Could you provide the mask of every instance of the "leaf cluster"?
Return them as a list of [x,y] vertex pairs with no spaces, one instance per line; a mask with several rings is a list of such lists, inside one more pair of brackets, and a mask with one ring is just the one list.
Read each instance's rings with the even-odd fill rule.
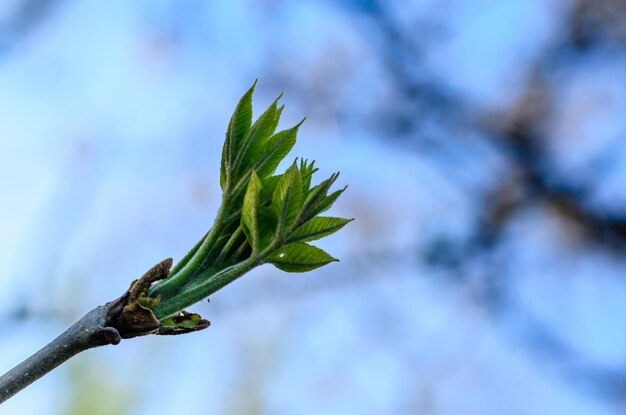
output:
[[223,147],[220,171],[220,184],[223,194],[222,203],[212,228],[173,269],[170,277],[151,288],[150,295],[160,301],[154,308],[156,316],[169,317],[186,306],[202,299],[258,265],[269,263],[286,272],[306,272],[338,260],[309,242],[328,236],[346,225],[350,219],[319,215],[329,209],[346,188],[329,192],[339,175],[335,173],[317,185],[312,185],[313,176],[318,170],[313,162],[298,158],[281,174],[276,174],[277,168],[294,146],[298,130],[304,120],[290,128],[276,132],[284,106],[277,106],[282,94],[252,123],[252,98],[257,82],[240,99],[229,123]]

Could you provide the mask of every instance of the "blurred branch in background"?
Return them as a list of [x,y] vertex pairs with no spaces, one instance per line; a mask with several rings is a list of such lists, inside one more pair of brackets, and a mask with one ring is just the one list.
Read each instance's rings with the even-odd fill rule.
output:
[[60,1],[58,0],[18,0],[9,2],[0,9],[0,57],[5,55],[47,19]]
[[[490,262],[512,220],[522,211],[543,205],[587,244],[598,245],[623,258],[626,253],[626,205],[612,206],[610,212],[592,200],[599,176],[564,174],[550,152],[557,116],[559,75],[601,54],[626,56],[626,3],[618,0],[577,1],[570,5],[561,24],[561,33],[536,56],[524,70],[522,91],[509,108],[484,109],[469,101],[429,70],[423,56],[432,37],[415,29],[425,26],[415,22],[401,24],[390,3],[374,0],[340,1],[343,6],[360,13],[363,33],[371,38],[392,81],[396,98],[393,106],[371,108],[371,116],[358,122],[378,121],[376,128],[395,137],[401,146],[412,148],[419,152],[436,150],[450,144],[429,140],[428,125],[437,124],[448,132],[443,136],[455,146],[468,147],[472,144],[455,137],[458,131],[474,131],[481,137],[487,137],[507,162],[509,174],[500,177],[479,202],[473,235],[465,240],[453,241],[435,256],[426,257],[432,264],[450,269],[459,283],[469,284],[471,264],[481,261]],[[483,274],[481,292],[477,297],[507,337],[541,360],[551,362],[567,381],[622,404],[626,387],[626,368],[605,367],[577,351],[519,303],[511,285],[512,279],[493,265]],[[611,155],[613,143],[610,139],[600,153]],[[623,129],[618,135],[623,139],[626,133]],[[576,145],[572,136],[570,143]]]

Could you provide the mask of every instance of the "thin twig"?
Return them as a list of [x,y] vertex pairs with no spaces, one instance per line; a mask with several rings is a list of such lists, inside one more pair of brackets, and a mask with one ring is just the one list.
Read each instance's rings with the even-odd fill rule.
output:
[[106,326],[107,312],[107,307],[99,306],[89,312],[68,329],[40,350],[20,364],[5,374],[0,379],[0,404],[77,354],[86,350],[100,346],[111,344],[116,345],[122,340],[116,328]]

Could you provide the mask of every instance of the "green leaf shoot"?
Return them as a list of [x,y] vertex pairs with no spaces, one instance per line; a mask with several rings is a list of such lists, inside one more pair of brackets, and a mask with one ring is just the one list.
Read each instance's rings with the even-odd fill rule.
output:
[[[322,212],[330,208],[345,189],[328,194],[340,174],[335,173],[317,185],[313,185],[314,174],[318,171],[313,160],[297,159],[282,174],[275,174],[278,167],[295,145],[298,131],[305,119],[292,127],[275,133],[285,106],[278,106],[280,95],[256,121],[252,122],[252,101],[256,82],[239,101],[228,125],[222,155],[220,170],[220,184],[223,193],[222,202],[212,227],[196,245],[173,269],[169,277],[158,281],[151,286],[144,301],[169,332],[190,328],[198,318],[184,313],[184,308],[202,300],[258,266],[269,263],[287,272],[306,272],[336,261],[331,255],[307,243],[333,234],[345,226],[351,219],[317,216]],[[174,322],[178,322],[177,330],[172,329]]]

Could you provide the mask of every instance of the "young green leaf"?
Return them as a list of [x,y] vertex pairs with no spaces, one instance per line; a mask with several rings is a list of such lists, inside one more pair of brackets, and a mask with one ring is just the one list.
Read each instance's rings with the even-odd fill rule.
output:
[[261,251],[267,247],[271,243],[274,238],[276,232],[277,220],[275,213],[270,207],[260,207],[258,212],[259,222],[259,251]]
[[[280,120],[280,118],[284,109],[284,105],[283,105],[279,107],[276,113],[275,120],[275,121],[270,130],[271,131],[270,135],[274,134],[274,133],[276,130]],[[282,92],[280,96],[281,98],[282,96]]]
[[252,99],[255,88],[257,84],[256,80],[251,88],[242,96],[234,112],[227,130],[227,134],[231,139],[234,145],[233,148],[237,148],[241,139],[243,138],[250,128],[252,121]]
[[220,172],[220,186],[222,190],[225,190],[228,172],[227,173],[228,168],[229,160],[228,160],[230,152],[230,141],[227,137],[223,146],[221,159]]
[[236,146],[236,158],[234,170],[241,173],[239,176],[244,175],[249,171],[249,167],[253,165],[258,155],[259,150],[274,132],[274,130],[277,124],[276,120],[277,114],[277,104],[281,94],[269,107],[254,123],[242,141]]
[[314,214],[317,215],[326,211],[331,208],[340,195],[347,189],[346,185],[343,189],[338,190],[327,196],[322,200],[314,211]]
[[241,142],[250,128],[252,121],[252,98],[257,81],[253,85],[243,96],[240,100],[232,116],[227,129],[225,142],[223,147],[220,174],[220,184],[223,190],[226,182],[227,176],[232,169],[236,156],[236,149],[241,146]]
[[298,158],[284,174],[274,175],[277,167],[294,146],[299,128],[304,120],[292,128],[275,133],[283,110],[276,101],[253,123],[252,116],[252,102],[253,86],[241,99],[230,121],[222,154],[220,181],[223,191],[222,203],[212,228],[193,251],[186,256],[170,277],[151,286],[148,291],[150,298],[160,300],[153,310],[156,317],[162,319],[175,315],[188,306],[215,292],[261,263],[272,263],[280,269],[290,272],[302,272],[314,269],[336,260],[324,251],[306,243],[334,233],[347,224],[350,220],[333,217],[316,217],[319,213],[329,208],[343,191],[329,192],[338,177],[338,173],[312,188],[312,176],[318,170],[312,162]]
[[289,244],[278,250],[269,258],[269,262],[285,272],[303,272],[310,271],[325,265],[331,262],[338,262],[338,260],[319,248],[299,242]]
[[262,186],[259,198],[261,204],[266,204],[270,202],[273,194],[275,190],[278,183],[283,176],[282,174],[280,175],[270,176],[261,179]]
[[257,159],[254,164],[254,167],[261,178],[269,176],[273,174],[280,163],[292,149],[295,143],[298,130],[304,119],[299,124],[289,129],[277,133],[270,137],[262,148],[257,151]]
[[277,225],[277,236],[281,236],[287,232],[290,231],[303,205],[303,195],[300,173],[295,162],[280,179],[273,194],[271,204],[276,214],[278,220]]
[[317,185],[310,190],[304,202],[302,210],[299,219],[299,223],[304,223],[315,216],[319,213],[318,209],[319,205],[323,202],[326,197],[328,191],[338,177],[340,173],[333,173],[330,178]]
[[243,204],[241,221],[245,235],[252,249],[253,254],[257,252],[259,247],[259,220],[258,216],[259,202],[259,195],[261,187],[261,183],[257,176],[255,171],[252,171],[251,177],[244,197]]
[[348,219],[332,217],[314,217],[306,223],[295,230],[289,238],[289,242],[306,242],[316,240],[334,233],[341,229],[353,219]]
[[310,189],[311,181],[313,174],[320,169],[314,168],[315,161],[312,161],[309,165],[308,160],[301,159],[300,164],[300,169],[302,177],[303,189],[306,196]]

